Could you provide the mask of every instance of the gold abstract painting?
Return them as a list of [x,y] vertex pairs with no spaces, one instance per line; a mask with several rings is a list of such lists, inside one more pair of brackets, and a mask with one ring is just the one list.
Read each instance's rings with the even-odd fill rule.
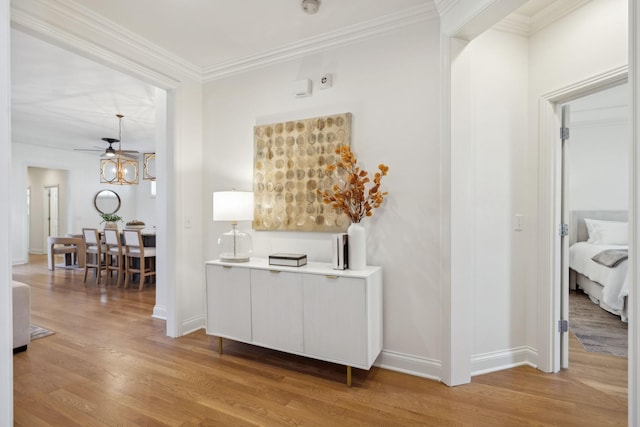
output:
[[336,148],[342,145],[350,146],[351,134],[351,112],[333,115],[257,126],[254,127],[254,202],[255,206],[253,228],[259,230],[344,232],[349,224],[349,219],[345,214],[322,202],[316,192],[333,187],[337,177],[326,172],[326,166],[337,162]]

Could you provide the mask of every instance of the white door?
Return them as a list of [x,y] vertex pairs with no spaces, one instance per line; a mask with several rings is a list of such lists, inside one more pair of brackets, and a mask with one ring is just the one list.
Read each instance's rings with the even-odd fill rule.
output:
[[561,368],[568,368],[569,364],[569,335],[568,331],[569,311],[569,238],[568,234],[569,214],[568,190],[569,186],[568,179],[569,175],[568,173],[569,149],[570,105],[562,105],[561,114],[561,173],[561,225],[559,230],[561,249],[561,261],[560,322],[558,329],[560,334]]
[[251,303],[250,280],[250,270],[245,268],[227,267],[212,265],[206,265],[207,334],[248,342],[252,341],[251,322]]
[[59,207],[58,186],[49,186],[44,188],[43,195],[43,239],[44,253],[47,254],[48,250],[46,242],[49,236],[59,236]]
[[322,359],[357,367],[368,369],[367,350],[369,334],[367,328],[372,318],[367,316],[367,292],[365,279],[360,278],[342,277],[311,274],[303,274],[304,352]]
[[251,269],[252,340],[256,344],[271,348],[299,353],[303,352],[303,310],[302,275],[298,273]]
[[59,191],[58,186],[49,187],[49,236],[59,236]]

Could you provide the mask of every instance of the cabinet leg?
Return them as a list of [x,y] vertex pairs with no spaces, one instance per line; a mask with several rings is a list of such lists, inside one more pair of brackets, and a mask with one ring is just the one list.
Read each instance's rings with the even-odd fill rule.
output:
[[219,354],[222,355],[223,353],[222,337],[219,337]]
[[350,388],[352,381],[352,370],[351,366],[346,366],[347,370],[347,386],[349,386]]

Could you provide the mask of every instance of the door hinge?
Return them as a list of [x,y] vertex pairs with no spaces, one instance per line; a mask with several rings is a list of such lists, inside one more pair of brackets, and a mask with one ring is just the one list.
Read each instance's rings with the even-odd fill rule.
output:
[[565,237],[569,235],[569,228],[568,224],[560,224],[559,227],[559,233],[560,237]]
[[568,332],[568,320],[559,320],[558,323],[558,330],[561,334],[562,333]]
[[570,136],[570,129],[567,127],[561,127],[560,130],[560,136],[561,140],[568,140]]

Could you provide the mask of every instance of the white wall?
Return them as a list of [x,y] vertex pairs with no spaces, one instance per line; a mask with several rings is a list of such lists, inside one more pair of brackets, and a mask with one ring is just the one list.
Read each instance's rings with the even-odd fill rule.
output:
[[630,87],[626,84],[618,88],[611,89],[598,94],[597,98],[590,96],[569,103],[571,110],[571,131],[567,163],[568,173],[568,204],[570,210],[596,210],[600,209],[619,210],[628,210],[629,182],[629,105],[625,102],[619,103],[617,97],[606,104],[607,94],[614,90],[626,95]]
[[[157,210],[155,197],[151,197],[151,181],[141,179],[136,189],[136,206],[135,217],[128,217],[123,220],[126,222],[135,219],[143,221],[150,230],[157,225]],[[142,171],[142,159],[139,164]],[[125,226],[123,222],[121,226]]]
[[160,267],[161,280],[175,280],[174,284],[159,282],[169,292],[164,296],[167,305],[174,304],[176,309],[172,317],[167,317],[167,330],[169,335],[178,336],[205,327],[205,298],[204,265],[203,240],[211,239],[204,227],[203,206],[210,206],[203,197],[203,166],[221,160],[226,153],[218,154],[218,159],[211,159],[203,155],[203,88],[200,82],[183,82],[179,90],[172,92],[176,110],[169,109],[169,117],[175,113],[176,128],[169,129],[169,135],[173,140],[172,151],[165,151],[167,157],[158,159],[166,164],[159,173],[158,185],[164,186],[155,204],[163,211],[158,213],[159,217],[165,217],[168,225],[167,229],[160,228],[157,241],[161,251],[167,250],[166,257],[159,258],[159,264],[163,258],[167,260]]
[[494,30],[488,30],[466,46],[471,74],[469,85],[471,104],[469,108],[470,130],[467,146],[470,167],[467,186],[470,211],[467,215],[472,227],[468,240],[471,259],[473,344],[472,349],[472,372],[477,373],[523,362],[526,354],[521,354],[526,343],[525,297],[527,282],[520,274],[518,260],[521,256],[530,227],[525,223],[522,231],[515,231],[512,217],[523,210],[520,172],[526,164],[526,159],[522,154],[526,149],[528,127],[527,118],[528,70],[528,38]]
[[[439,37],[437,21],[413,26],[373,39],[279,64],[207,84],[204,95],[204,157],[205,161],[204,190],[205,258],[217,258],[215,240],[230,225],[211,222],[211,199],[213,190],[250,189],[252,185],[253,153],[253,126],[272,117],[304,118],[331,113],[353,112],[352,147],[362,165],[371,172],[382,162],[390,167],[389,175],[383,179],[383,188],[390,193],[382,208],[363,222],[368,231],[368,263],[384,267],[384,356],[381,363],[397,368],[409,362],[416,371],[430,371],[440,358],[439,255],[439,161],[438,118],[439,68],[438,61]],[[327,234],[318,233],[253,232],[255,256],[266,257],[272,250],[306,250],[311,260],[328,261],[331,255]],[[333,88],[324,91],[315,90],[312,97],[296,99],[291,95],[291,82],[303,78],[312,78],[316,86],[320,75],[333,72]]]
[[13,346],[12,308],[11,267],[10,263],[11,255],[10,239],[11,219],[11,212],[8,206],[11,200],[10,196],[12,191],[11,156],[11,122],[9,113],[11,102],[10,77],[10,56],[9,37],[10,25],[8,0],[0,0],[0,205],[4,207],[0,209],[0,223],[3,227],[0,233],[0,425],[8,426],[13,424],[13,360],[11,350]]

